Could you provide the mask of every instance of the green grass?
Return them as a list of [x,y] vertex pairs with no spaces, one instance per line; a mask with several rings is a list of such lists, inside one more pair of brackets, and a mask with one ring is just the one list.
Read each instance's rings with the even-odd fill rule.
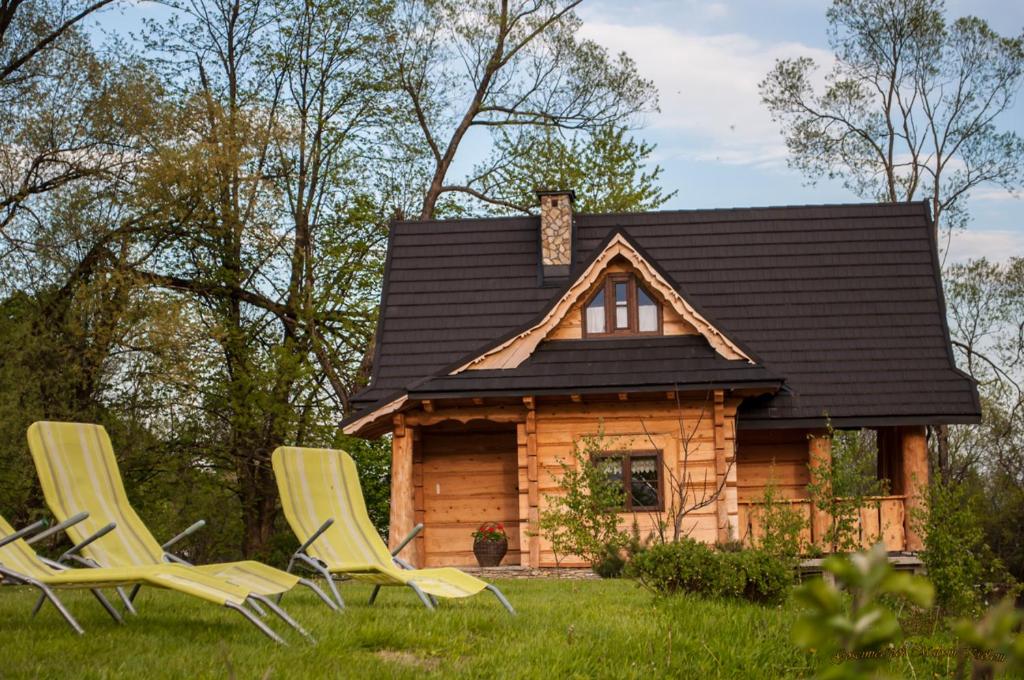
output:
[[[577,581],[552,579],[498,583],[520,613],[510,617],[488,592],[462,601],[444,602],[436,613],[425,610],[410,590],[385,588],[374,607],[366,606],[370,587],[347,583],[341,588],[349,609],[337,615],[331,612],[308,593],[289,594],[282,604],[319,639],[314,647],[292,632],[287,648],[274,645],[235,613],[173,593],[143,589],[138,601],[140,615],[117,627],[87,592],[65,593],[62,598],[86,629],[86,636],[76,637],[49,605],[34,620],[28,617],[35,593],[21,588],[0,588],[0,677],[149,678],[173,677],[302,678],[407,678],[440,677],[592,678],[711,677],[801,677],[813,673],[812,661],[789,642],[789,630],[796,611],[791,605],[775,608],[686,597],[657,598],[628,581]],[[934,677],[949,672],[952,661],[917,658],[892,661],[890,671],[908,677]],[[270,621],[277,631],[284,631],[279,621]]]

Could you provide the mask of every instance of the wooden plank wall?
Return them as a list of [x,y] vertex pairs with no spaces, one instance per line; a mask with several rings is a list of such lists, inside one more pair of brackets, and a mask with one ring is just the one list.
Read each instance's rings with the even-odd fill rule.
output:
[[[674,396],[666,396],[665,401],[624,401],[609,403],[537,404],[537,444],[539,507],[541,511],[548,505],[547,497],[559,494],[558,479],[563,475],[559,460],[574,461],[574,446],[583,436],[595,434],[603,427],[607,450],[662,450],[664,468],[662,478],[666,483],[666,497],[671,469],[676,480],[681,477],[685,450],[691,489],[699,494],[702,488],[713,494],[716,481],[716,458],[713,399],[682,402],[678,407]],[[717,506],[713,503],[688,517],[683,529],[696,539],[715,543],[719,535]],[[731,449],[735,436],[735,404],[728,400],[723,436],[724,443]],[[538,567],[557,566],[549,541],[538,539]],[[655,513],[640,512],[635,518],[644,536],[653,530],[659,518]],[[634,515],[622,514],[622,525],[627,528],[633,525]],[[570,557],[562,561],[562,566],[582,565],[579,559]]]
[[779,497],[789,499],[808,498],[807,485],[810,481],[807,430],[753,430],[739,429],[737,443],[737,464],[739,503],[755,501],[760,499],[769,480],[774,481]]
[[509,535],[509,551],[501,564],[520,564],[519,495],[516,427],[512,424],[497,424],[475,421],[467,425],[449,423],[421,429],[422,469],[416,516],[424,521],[423,552],[426,566],[467,566],[476,564],[472,551],[472,532],[485,521],[503,522]]

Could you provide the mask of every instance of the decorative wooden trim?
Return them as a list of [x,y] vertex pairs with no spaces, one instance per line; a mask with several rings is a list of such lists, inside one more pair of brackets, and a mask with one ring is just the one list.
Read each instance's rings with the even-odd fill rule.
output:
[[516,423],[525,421],[527,411],[523,408],[513,406],[467,407],[455,409],[434,408],[432,412],[422,412],[412,411],[404,413],[405,421],[408,425],[422,426],[434,425],[446,421],[455,421],[466,423],[472,420],[487,420],[493,422]]
[[371,424],[381,418],[397,411],[408,402],[408,396],[404,395],[382,406],[343,427],[342,430],[345,434],[352,435],[356,434],[365,426]]
[[720,355],[731,360],[743,359],[752,364],[756,363],[747,354],[695,310],[628,242],[621,234],[616,234],[606,247],[541,320],[529,328],[451,371],[450,376],[469,370],[516,368],[530,356],[539,344],[562,320],[569,312],[573,304],[591,289],[614,258],[623,257],[634,267],[639,280],[656,293],[703,336]]

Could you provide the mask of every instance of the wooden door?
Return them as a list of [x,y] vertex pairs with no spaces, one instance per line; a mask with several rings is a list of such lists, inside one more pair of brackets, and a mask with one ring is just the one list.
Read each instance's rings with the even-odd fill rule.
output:
[[472,549],[472,532],[481,524],[488,521],[503,523],[509,536],[509,550],[501,565],[520,565],[519,507],[516,433],[514,427],[502,424],[472,422],[467,425],[457,424],[444,424],[424,429],[421,436],[424,557],[426,566],[470,566],[476,564]]

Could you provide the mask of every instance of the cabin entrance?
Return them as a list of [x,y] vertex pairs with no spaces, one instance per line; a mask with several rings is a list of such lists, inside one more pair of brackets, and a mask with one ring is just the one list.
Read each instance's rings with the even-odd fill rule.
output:
[[509,536],[509,549],[501,565],[520,565],[519,499],[517,451],[517,436],[514,424],[496,423],[477,420],[465,424],[452,421],[422,428],[420,444],[422,455],[422,486],[416,489],[417,521],[423,521],[423,553],[425,566],[475,566],[472,534],[483,522],[502,522]]

